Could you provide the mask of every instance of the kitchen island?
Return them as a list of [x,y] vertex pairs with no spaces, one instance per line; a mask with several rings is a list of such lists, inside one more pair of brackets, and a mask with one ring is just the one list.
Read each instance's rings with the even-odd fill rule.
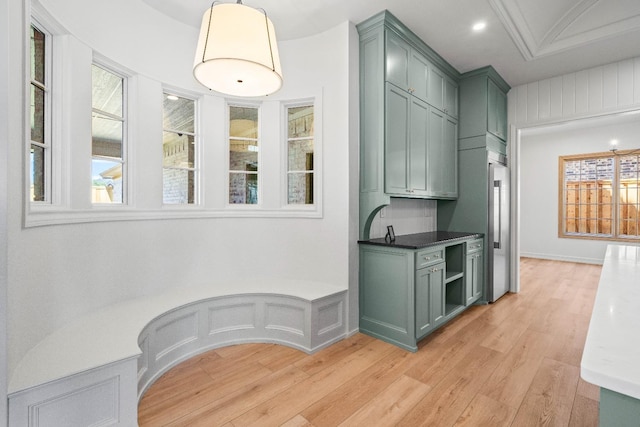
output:
[[592,314],[581,363],[581,375],[584,380],[600,387],[600,426],[614,426],[619,427],[640,425],[640,339],[640,271],[640,246],[609,245],[607,249]]
[[417,342],[459,314],[482,297],[484,277],[483,248],[483,234],[472,233],[435,231],[431,232],[397,236],[393,242],[382,238],[359,241],[360,249],[360,279],[359,283],[360,311],[360,331],[410,351],[417,351]]

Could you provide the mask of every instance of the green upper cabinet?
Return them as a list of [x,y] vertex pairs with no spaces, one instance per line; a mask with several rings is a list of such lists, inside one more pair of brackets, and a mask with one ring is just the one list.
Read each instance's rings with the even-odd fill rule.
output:
[[388,11],[384,11],[357,25],[360,38],[360,223],[361,237],[367,238],[370,225],[377,211],[390,200],[388,196],[417,198],[454,199],[457,195],[457,171],[459,96],[458,82],[460,74]]
[[492,79],[488,79],[488,101],[487,124],[487,131],[504,141],[507,139],[507,96]]
[[458,85],[455,80],[447,76],[445,72],[428,60],[426,56],[417,49],[412,47],[409,43],[394,31],[385,32],[386,49],[385,64],[386,80],[403,90],[454,118],[458,118]]
[[426,102],[428,91],[428,83],[429,63],[424,55],[412,47],[398,35],[391,31],[387,31],[385,35],[386,39],[386,56],[385,61],[386,81],[392,83],[399,88]]
[[493,68],[489,66],[464,74],[459,82],[460,116],[464,118],[460,123],[459,129],[461,144],[460,149],[476,148],[483,146],[502,154],[506,154],[507,128],[507,93],[510,87]]

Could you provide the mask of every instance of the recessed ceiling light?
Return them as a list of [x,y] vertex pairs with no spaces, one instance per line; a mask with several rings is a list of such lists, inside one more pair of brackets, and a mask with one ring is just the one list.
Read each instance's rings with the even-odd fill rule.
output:
[[486,23],[484,22],[478,22],[473,25],[472,29],[477,32],[484,30],[486,27]]
[[167,99],[170,100],[175,101],[179,99],[177,96],[173,95],[167,95]]

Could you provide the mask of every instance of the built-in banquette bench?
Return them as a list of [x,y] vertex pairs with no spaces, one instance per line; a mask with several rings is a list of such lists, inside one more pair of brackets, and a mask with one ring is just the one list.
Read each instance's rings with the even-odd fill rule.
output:
[[175,289],[159,295],[123,302],[82,317],[49,335],[25,355],[11,376],[9,388],[9,420],[11,426],[128,426],[137,426],[137,404],[144,391],[163,373],[173,366],[205,350],[234,344],[252,342],[279,343],[311,353],[344,338],[347,333],[346,319],[347,290],[338,286],[308,281],[262,280],[258,283],[232,283],[210,287],[195,287]]

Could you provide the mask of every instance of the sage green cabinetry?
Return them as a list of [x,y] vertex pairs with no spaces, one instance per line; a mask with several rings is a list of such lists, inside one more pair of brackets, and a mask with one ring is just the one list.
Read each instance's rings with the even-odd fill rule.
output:
[[360,237],[367,240],[371,223],[378,210],[390,203],[390,196],[414,198],[452,199],[457,196],[458,106],[458,85],[459,73],[388,11],[384,11],[357,25],[360,38]]
[[[418,341],[465,310],[476,298],[468,293],[470,289],[482,289],[481,274],[474,279],[466,278],[479,270],[470,270],[467,262],[467,241],[481,242],[476,252],[482,253],[482,239],[470,239],[419,249],[411,249],[360,243],[360,331],[411,351],[416,351]],[[476,288],[468,288],[467,283],[475,284]]]
[[[489,235],[489,189],[494,184],[489,182],[489,162],[506,164],[507,144],[507,126],[506,95],[510,87],[491,66],[462,74],[459,84],[460,99],[459,144],[458,160],[460,172],[458,186],[458,197],[453,201],[438,200],[438,230],[447,231],[464,230]],[[468,269],[477,267],[477,275],[484,278],[476,283],[486,283],[488,257],[483,255],[475,259],[468,259]],[[486,254],[493,241],[484,241]],[[485,291],[479,290],[470,292],[474,295]],[[473,287],[473,283],[467,283],[467,288]]]
[[430,197],[455,198],[457,191],[457,122],[443,112],[431,106],[387,81],[385,95],[385,193],[401,197]]
[[466,265],[465,274],[466,296],[466,305],[472,304],[480,299],[483,291],[484,273],[483,238],[466,243]]
[[460,150],[484,147],[501,154],[506,155],[507,128],[507,93],[510,88],[493,68],[489,66],[463,74],[459,83],[460,101],[460,114],[462,118],[459,125],[460,139]]

